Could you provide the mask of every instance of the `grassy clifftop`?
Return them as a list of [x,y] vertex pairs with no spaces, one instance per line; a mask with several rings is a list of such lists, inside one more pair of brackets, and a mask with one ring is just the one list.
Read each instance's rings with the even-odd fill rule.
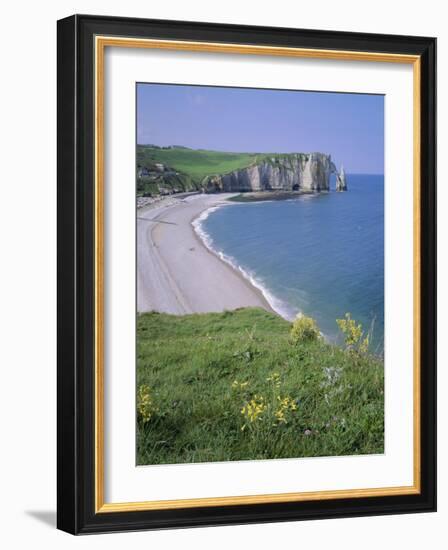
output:
[[381,360],[368,354],[329,345],[321,339],[297,341],[291,340],[291,324],[275,315],[260,309],[247,308],[229,312],[179,316],[155,313],[140,314],[138,318],[137,380],[138,402],[138,464],[174,463],[383,453],[383,365]]
[[256,160],[257,154],[241,153],[232,153],[215,151],[199,150],[195,150],[181,147],[163,148],[154,147],[139,145],[137,148],[137,163],[142,166],[148,166],[152,163],[162,163],[191,178],[193,182],[199,184],[203,178],[209,175],[222,174],[246,167],[253,163]]
[[[278,160],[284,161],[296,154],[264,153],[241,153],[191,149],[179,146],[165,147],[166,148],[148,145],[137,145],[137,191],[139,195],[158,194],[167,191],[178,192],[200,190],[204,179],[209,176],[221,175],[245,168],[253,164]],[[157,172],[157,164],[165,166],[165,172]]]

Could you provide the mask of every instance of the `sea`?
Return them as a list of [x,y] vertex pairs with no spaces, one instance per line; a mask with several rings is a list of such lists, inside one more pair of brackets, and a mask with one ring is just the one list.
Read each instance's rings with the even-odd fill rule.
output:
[[330,341],[339,343],[343,340],[335,321],[347,313],[372,334],[371,350],[382,355],[384,343],[384,179],[383,175],[347,174],[348,191],[339,193],[334,191],[335,181],[331,181],[330,192],[310,195],[301,195],[294,199],[244,203],[234,203],[207,210],[196,221],[195,228],[207,246],[236,269],[262,292],[273,309],[286,319],[292,320],[299,314],[310,316],[316,320],[323,335]]

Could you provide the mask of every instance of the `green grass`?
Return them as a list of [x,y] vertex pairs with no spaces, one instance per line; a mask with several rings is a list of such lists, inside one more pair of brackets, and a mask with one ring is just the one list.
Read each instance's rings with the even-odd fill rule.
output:
[[207,176],[226,173],[249,166],[256,160],[257,155],[248,153],[231,153],[215,151],[197,150],[182,148],[176,148],[164,149],[138,145],[137,148],[137,163],[141,166],[148,166],[152,163],[162,163],[191,178],[194,183],[198,184]]
[[[290,336],[291,324],[275,315],[260,309],[246,308],[230,312],[174,316],[156,313],[138,315],[137,366],[137,386],[141,394],[137,418],[138,439],[137,464],[157,464],[345,455],[382,453],[384,448],[383,385],[383,363],[375,356],[348,351],[319,340],[294,344]],[[251,422],[246,413],[261,403],[263,411]],[[285,399],[282,414],[280,399]],[[252,401],[253,408],[246,406]]]

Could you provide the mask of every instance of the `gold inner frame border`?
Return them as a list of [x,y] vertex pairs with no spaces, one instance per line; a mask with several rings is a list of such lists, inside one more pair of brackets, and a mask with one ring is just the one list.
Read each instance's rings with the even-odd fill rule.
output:
[[[95,381],[95,458],[94,462],[95,494],[95,513],[141,511],[270,503],[277,503],[417,494],[421,493],[421,425],[420,421],[421,393],[420,383],[421,365],[420,355],[421,247],[420,191],[421,181],[420,173],[421,157],[420,131],[421,119],[421,61],[419,56],[376,52],[364,52],[239,44],[132,38],[112,36],[96,36],[94,44],[95,74],[95,203],[94,207],[95,217],[95,278],[95,317],[94,321],[95,333],[94,377]],[[398,63],[412,64],[413,68],[413,283],[414,318],[413,327],[413,463],[413,485],[392,487],[252,495],[132,502],[108,503],[104,501],[104,204],[104,56],[106,47],[138,48],[200,52],[292,57],[335,60]]]

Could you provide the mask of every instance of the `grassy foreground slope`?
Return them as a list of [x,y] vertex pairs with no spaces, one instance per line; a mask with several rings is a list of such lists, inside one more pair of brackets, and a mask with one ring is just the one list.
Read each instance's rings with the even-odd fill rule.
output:
[[247,308],[229,312],[177,316],[155,313],[140,314],[138,318],[137,385],[138,464],[177,463],[383,453],[384,425],[383,365],[381,359],[327,344],[322,340],[293,343],[290,334],[291,324],[275,315],[260,309]]

